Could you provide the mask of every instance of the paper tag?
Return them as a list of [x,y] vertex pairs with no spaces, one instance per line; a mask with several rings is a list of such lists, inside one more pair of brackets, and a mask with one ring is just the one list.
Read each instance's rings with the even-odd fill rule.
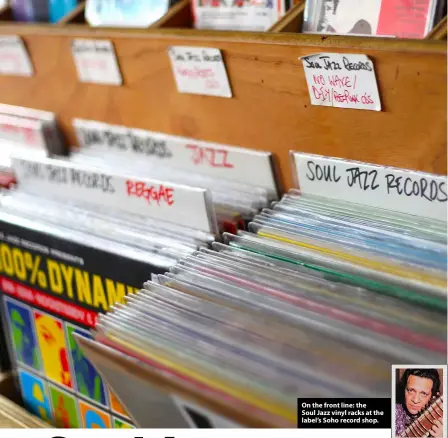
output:
[[316,195],[336,200],[352,202],[364,205],[443,221],[447,221],[447,178],[432,174],[341,159],[303,153],[292,152],[296,168],[299,187],[302,194]]
[[0,140],[8,142],[38,150],[46,151],[47,144],[45,139],[44,126],[43,122],[39,120],[35,120],[14,116],[5,115],[0,113]]
[[108,40],[91,40],[77,39],[72,41],[72,52],[79,79],[81,82],[120,86],[123,82],[112,42]]
[[176,83],[179,92],[232,98],[232,95],[227,74],[221,53],[219,49],[180,46],[173,46],[169,48],[169,54]]
[[0,36],[0,74],[5,75],[22,76],[26,76],[28,77],[33,76],[34,72],[30,58],[22,39],[17,36]]
[[68,200],[90,203],[99,206],[105,206],[148,217],[211,233],[216,233],[217,229],[212,206],[210,193],[204,189],[178,185],[145,178],[134,178],[130,176],[104,172],[97,168],[78,165],[66,161],[47,158],[29,158],[15,153],[11,158],[11,163],[20,188],[30,193],[34,193],[38,195],[62,197]]
[[120,153],[134,159],[145,160],[149,162],[159,161],[170,166],[200,174],[267,189],[274,200],[277,196],[276,183],[271,160],[272,156],[271,152],[255,151],[249,149],[206,142],[137,129],[111,125],[99,122],[75,119],[73,123],[78,140],[79,145],[84,148],[97,151],[103,154],[113,152]]
[[298,58],[302,60],[312,105],[380,111],[381,105],[373,63],[367,56],[355,54],[345,54],[323,53]]
[[191,428],[242,428],[242,426],[201,406],[173,395],[172,398],[182,414],[182,415],[188,423]]

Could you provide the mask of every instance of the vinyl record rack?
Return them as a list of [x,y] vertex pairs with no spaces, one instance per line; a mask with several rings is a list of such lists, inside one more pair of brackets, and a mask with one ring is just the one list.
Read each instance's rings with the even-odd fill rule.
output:
[[[202,140],[272,152],[282,191],[293,187],[289,151],[293,150],[445,175],[447,171],[446,125],[447,65],[447,17],[424,40],[312,35],[299,33],[305,2],[299,2],[266,33],[193,30],[190,0],[181,0],[163,17],[147,29],[91,28],[84,21],[84,2],[57,24],[25,24],[12,22],[9,7],[0,10],[0,36],[17,35],[23,39],[36,72],[31,78],[0,76],[0,102],[55,112],[68,144],[77,146],[72,120],[78,118],[143,129]],[[382,111],[362,111],[312,106],[300,57],[322,52],[364,54],[373,60],[382,106]],[[233,95],[231,99],[178,93],[166,51],[172,45],[219,48],[223,55]],[[123,78],[123,85],[118,87],[81,83],[77,76],[71,53],[71,43],[74,38],[107,39],[113,43]],[[115,371],[128,373],[138,380],[152,383],[159,389],[189,397],[188,390],[177,388],[167,380],[158,380],[152,372],[125,361],[113,352],[85,344],[85,348],[98,358],[114,364]],[[223,407],[205,398],[201,400],[191,397],[195,403],[207,405],[212,410],[240,424],[255,427],[270,427],[260,419]]]
[[[188,0],[184,0],[172,8],[161,20],[146,30],[91,28],[84,23],[83,4],[56,25],[22,24],[11,22],[9,8],[0,13],[0,35],[18,35],[23,39],[35,68],[35,75],[30,78],[0,76],[0,97],[4,103],[56,112],[69,144],[76,145],[71,120],[76,117],[244,147],[273,152],[279,169],[279,179],[284,189],[292,186],[288,153],[290,149],[442,174],[446,174],[446,90],[447,86],[446,43],[446,21],[433,31],[434,40],[406,40],[383,38],[324,36],[297,33],[303,12],[303,3],[296,4],[268,33],[191,30],[191,15]],[[330,52],[366,54],[374,61],[382,106],[382,112],[343,110],[311,105],[300,57],[324,51]],[[218,48],[222,51],[234,98],[227,99],[178,93],[166,49],[173,44]],[[110,39],[113,43],[124,81],[123,87],[114,87],[79,83],[70,49],[73,38]]]

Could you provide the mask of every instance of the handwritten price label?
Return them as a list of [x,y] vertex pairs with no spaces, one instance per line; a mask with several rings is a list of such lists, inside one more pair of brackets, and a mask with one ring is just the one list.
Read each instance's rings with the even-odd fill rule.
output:
[[179,92],[232,98],[232,94],[227,74],[220,50],[212,48],[205,48],[178,46],[172,46],[169,50],[169,54],[176,83]]
[[123,83],[112,41],[106,40],[87,40],[79,39],[72,42],[72,52],[79,79],[81,82],[120,86]]
[[21,38],[14,36],[0,36],[0,74],[4,75],[23,76],[29,77],[33,76],[34,72],[32,64],[25,46]]
[[318,106],[331,106],[341,108],[381,111],[381,105],[374,68],[372,61],[366,55],[340,54],[325,53],[299,58],[302,60],[309,91],[311,103]]

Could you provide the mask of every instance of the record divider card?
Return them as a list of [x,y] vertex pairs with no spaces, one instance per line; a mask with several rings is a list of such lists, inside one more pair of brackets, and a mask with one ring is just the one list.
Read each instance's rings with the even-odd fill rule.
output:
[[47,158],[28,157],[18,154],[12,157],[12,167],[15,173],[19,184],[25,191],[39,195],[62,197],[69,200],[120,209],[127,212],[165,221],[182,226],[191,227],[193,223],[196,229],[214,234],[218,232],[212,206],[210,193],[204,189],[180,185],[144,178],[135,179],[130,176],[117,174],[101,171],[94,167],[90,168],[66,161]]
[[447,177],[392,167],[375,165],[354,161],[291,151],[292,163],[297,186],[304,195],[314,195],[328,198],[339,201],[345,201],[388,210],[446,222],[447,218]]
[[230,146],[139,129],[113,125],[95,121],[75,119],[73,124],[79,145],[87,150],[102,153],[119,153],[127,158],[152,162],[158,162],[181,169],[208,176],[260,187],[267,189],[273,199],[277,199],[277,186],[272,164],[272,153],[233,146]]

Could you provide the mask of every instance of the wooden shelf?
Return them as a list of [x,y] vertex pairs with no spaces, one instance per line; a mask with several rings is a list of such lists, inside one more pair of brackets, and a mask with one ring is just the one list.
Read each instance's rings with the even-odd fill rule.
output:
[[[91,28],[84,23],[84,4],[55,25],[10,23],[11,11],[7,8],[0,10],[0,35],[18,35],[22,38],[30,54],[36,74],[29,78],[0,76],[0,102],[55,112],[68,142],[74,146],[76,141],[72,125],[73,118],[81,118],[226,144],[273,152],[282,190],[293,187],[289,154],[292,150],[442,174],[447,174],[447,105],[447,62],[446,21],[435,28],[427,40],[404,40],[384,38],[326,36],[298,34],[303,16],[304,2],[298,4],[266,33],[205,31],[191,29],[192,18],[189,0],[183,0],[175,6],[160,20],[148,29]],[[312,106],[300,57],[321,52],[366,54],[374,63],[382,105],[382,112],[364,111]],[[230,99],[178,93],[167,51],[171,45],[180,45],[217,48],[222,51],[233,95]],[[74,38],[107,39],[113,42],[124,82],[120,87],[79,83],[71,53],[71,43]],[[124,359],[112,351],[90,346],[85,346],[98,361],[105,357],[119,372],[129,373],[163,390],[178,392],[182,395],[244,425],[255,427],[270,426],[263,421],[188,392],[185,388],[176,387],[167,379]]]
[[[279,166],[280,180],[284,188],[293,186],[288,153],[290,149],[442,174],[446,174],[446,108],[447,74],[446,42],[441,41],[325,36],[284,33],[258,33],[203,31],[161,28],[143,30],[94,28],[73,24],[64,26],[18,25],[4,22],[0,27],[0,35],[16,34],[22,37],[29,51],[36,73],[32,78],[0,76],[0,94],[2,103],[19,105],[56,112],[70,144],[76,144],[71,121],[76,117],[273,152]],[[374,62],[383,109],[377,112],[311,106],[300,57],[319,52],[360,53],[368,55]],[[181,45],[214,47],[222,50],[233,93],[232,99],[183,94],[177,92],[167,52],[170,45]],[[70,50],[72,38],[96,38],[113,40],[124,81],[121,87],[84,84],[78,81]]]
[[428,34],[427,39],[442,40],[446,40],[447,38],[447,18],[445,15],[445,18],[436,25],[432,31]]

